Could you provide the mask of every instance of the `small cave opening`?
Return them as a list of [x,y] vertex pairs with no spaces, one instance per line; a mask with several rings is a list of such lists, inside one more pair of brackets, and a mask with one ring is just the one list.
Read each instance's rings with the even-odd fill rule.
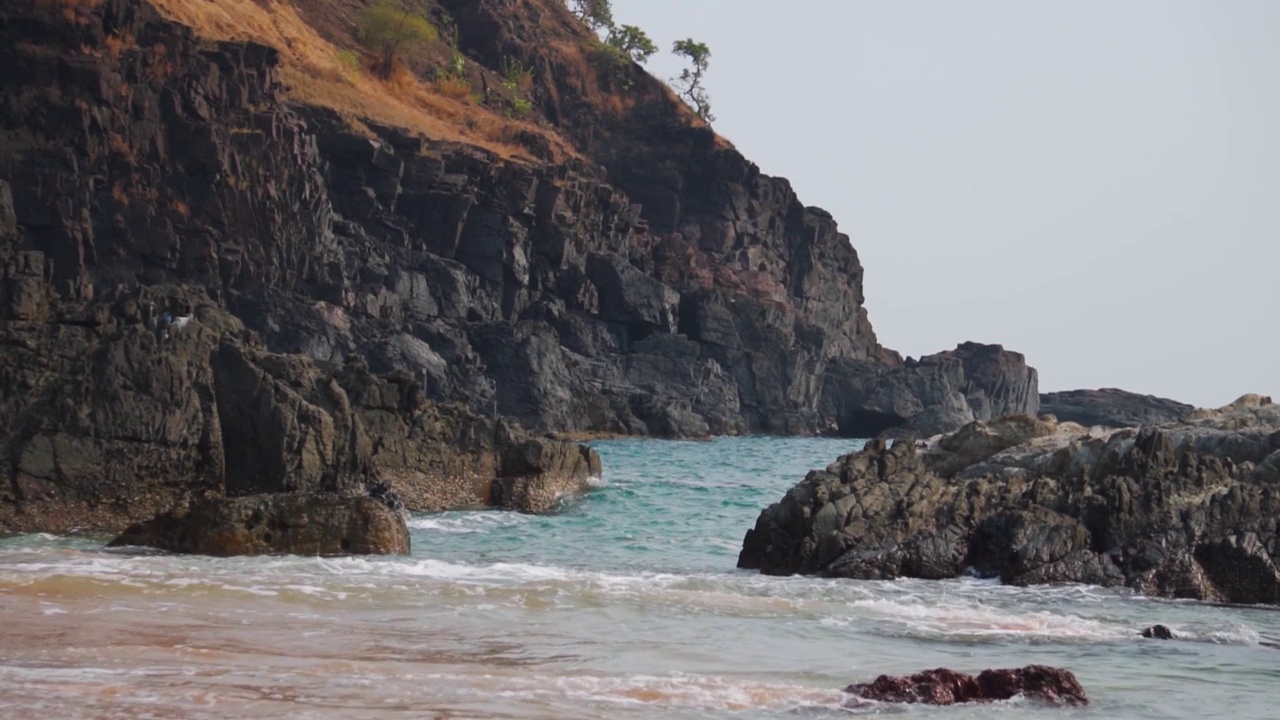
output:
[[907,420],[900,415],[873,410],[860,408],[845,412],[838,420],[837,426],[839,436],[847,438],[866,439],[875,438],[885,431],[905,424]]
[[657,328],[653,323],[642,321],[628,322],[626,326],[627,329],[628,343],[633,344],[638,343],[656,334]]

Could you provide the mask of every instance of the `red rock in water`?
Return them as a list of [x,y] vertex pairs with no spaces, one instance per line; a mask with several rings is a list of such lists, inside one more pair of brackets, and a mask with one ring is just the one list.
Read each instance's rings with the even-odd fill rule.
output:
[[881,675],[874,682],[849,685],[844,691],[866,699],[882,702],[940,705],[1006,700],[1020,695],[1057,705],[1088,705],[1087,696],[1074,674],[1067,670],[1032,664],[1024,668],[987,670],[975,677],[971,675],[943,668],[926,671],[909,676],[895,676]]

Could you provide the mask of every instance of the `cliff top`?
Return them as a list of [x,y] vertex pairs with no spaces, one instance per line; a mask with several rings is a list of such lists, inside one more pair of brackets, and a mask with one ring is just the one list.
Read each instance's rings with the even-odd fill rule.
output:
[[[281,53],[281,78],[292,101],[334,109],[354,128],[367,130],[367,122],[397,127],[437,140],[468,143],[508,159],[559,161],[592,156],[581,137],[601,135],[601,126],[634,111],[638,103],[657,104],[662,114],[693,127],[706,125],[665,86],[633,62],[604,57],[598,37],[559,0],[502,0],[495,2],[444,0],[405,0],[403,6],[413,17],[428,20],[436,37],[401,47],[385,75],[372,69],[378,57],[360,42],[362,18],[373,3],[350,0],[150,0],[164,16],[191,27],[205,39],[252,41],[276,48]],[[484,35],[501,47],[485,47]],[[70,6],[97,4],[81,1]]]

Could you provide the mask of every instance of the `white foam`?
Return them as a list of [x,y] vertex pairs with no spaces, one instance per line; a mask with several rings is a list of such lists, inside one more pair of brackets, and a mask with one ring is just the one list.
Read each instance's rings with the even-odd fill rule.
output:
[[1000,637],[1019,637],[1090,640],[1111,640],[1132,636],[1135,630],[1127,625],[1112,624],[1058,612],[1019,612],[978,603],[938,604],[908,597],[895,599],[883,598],[858,600],[848,604],[856,613],[823,618],[820,622],[829,625],[844,626],[886,621],[903,627],[909,631],[930,636]]
[[491,511],[446,513],[412,518],[407,522],[408,528],[434,532],[460,534],[473,534],[490,532],[498,529],[519,526],[531,521],[534,517],[510,512]]
[[1189,629],[1170,624],[1169,629],[1173,634],[1174,638],[1226,645],[1258,645],[1264,640],[1257,632],[1250,628],[1242,625],[1234,625],[1230,627],[1218,629]]

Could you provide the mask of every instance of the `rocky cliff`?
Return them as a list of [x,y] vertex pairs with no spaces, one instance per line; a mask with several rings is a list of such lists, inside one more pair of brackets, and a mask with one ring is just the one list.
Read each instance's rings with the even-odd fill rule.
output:
[[[436,306],[423,273],[439,270],[447,277],[430,284],[444,303],[472,291],[481,281],[452,259],[441,266],[394,265],[394,276],[379,276],[378,243],[335,213],[317,134],[282,100],[274,49],[250,43],[204,43],[185,27],[163,20],[147,3],[113,0],[73,8],[7,0],[0,8],[0,94],[7,110],[0,122],[0,397],[7,481],[0,495],[0,528],[10,530],[112,529],[182,505],[193,497],[271,492],[385,493],[389,483],[415,509],[491,504],[545,511],[559,492],[580,488],[600,467],[594,454],[572,443],[525,437],[516,422],[445,399],[473,357],[462,351],[448,362],[409,332],[416,309]],[[387,164],[391,146],[363,137],[371,163]],[[474,302],[449,312],[477,312]],[[377,225],[394,233],[393,219]]]
[[[350,40],[355,4],[304,0],[288,3],[2,0],[0,9],[0,258],[0,413],[10,481],[0,501],[4,529],[122,526],[204,493],[357,492],[389,486],[414,509],[485,502],[543,509],[598,469],[598,458],[573,444],[527,436],[566,431],[671,436],[743,433],[863,432],[868,414],[930,416],[925,428],[1011,410],[1034,411],[1035,377],[1018,356],[961,348],[956,358],[909,365],[878,344],[866,315],[858,255],[827,212],[803,206],[785,180],[764,175],[636,64],[601,64],[589,34],[557,0],[421,0],[423,12],[454,29],[443,57],[463,59],[474,94],[434,117],[380,114],[404,88],[430,108],[440,104],[414,77],[386,82],[332,64],[341,42]],[[494,114],[501,67],[531,67],[534,117],[517,123]],[[868,401],[881,382],[907,387],[914,403]],[[329,91],[359,92],[366,104],[332,101]],[[488,122],[508,145],[474,140]],[[349,85],[306,86],[312,75]]]

